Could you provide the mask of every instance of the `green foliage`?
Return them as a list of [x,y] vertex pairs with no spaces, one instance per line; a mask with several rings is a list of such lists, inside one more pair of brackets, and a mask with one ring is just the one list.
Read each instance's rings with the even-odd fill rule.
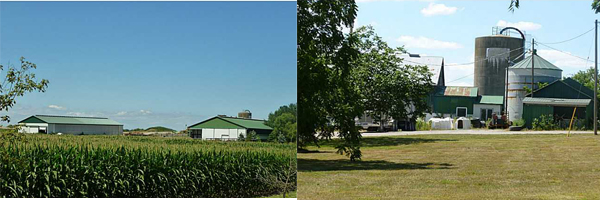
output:
[[[21,66],[17,69],[10,64],[6,72],[6,75],[4,80],[0,86],[0,111],[7,111],[11,108],[16,104],[16,97],[22,96],[26,93],[36,91],[41,92],[45,92],[49,81],[45,79],[40,80],[42,81],[37,81],[35,74],[30,72],[31,69],[35,69],[37,67],[36,64],[26,61],[24,57],[20,57]],[[7,115],[0,117],[1,121],[10,122],[10,117]],[[4,71],[4,66],[0,65],[0,71]]]
[[427,122],[425,121],[421,118],[420,118],[416,120],[416,130],[419,131],[431,130],[432,126],[431,128],[432,125],[431,121],[427,121]]
[[358,8],[355,1],[329,1],[308,0],[297,2],[297,57],[298,79],[298,105],[298,148],[303,148],[310,143],[317,144],[318,140],[332,138],[335,129],[345,142],[336,147],[339,153],[348,155],[352,161],[361,158],[360,146],[360,134],[355,126],[354,118],[363,113],[360,93],[353,81],[352,71],[354,67],[353,62],[357,57],[359,53],[354,47],[358,40],[356,36],[351,33],[346,35],[341,31],[345,28],[352,30]]
[[243,134],[239,134],[238,137],[238,141],[246,141],[245,136]]
[[[359,42],[356,43],[356,47],[361,53],[355,62],[359,68],[353,71],[356,77],[356,85],[358,85],[363,97],[365,104],[365,108],[369,110],[372,117],[376,119],[386,120],[390,118],[399,119],[405,119],[411,116],[411,120],[415,120],[419,117],[423,117],[429,109],[427,98],[433,88],[431,78],[432,75],[426,66],[403,65],[402,60],[397,54],[407,53],[402,47],[392,48],[378,36],[375,33],[373,27],[367,26],[358,28],[354,34],[359,38]],[[415,109],[406,109],[411,106]]]
[[253,130],[248,132],[246,138],[245,136],[245,141],[249,141],[247,142],[254,141],[260,141],[260,139],[257,133]]
[[[537,85],[537,89],[540,89],[549,85],[548,83],[544,82],[538,82]],[[532,92],[531,88],[527,87],[529,86],[524,86],[523,88],[528,94]]]
[[[572,79],[575,80],[593,91],[594,89],[594,69],[595,68],[591,67],[589,69],[583,70],[578,71],[575,75],[573,75]],[[600,91],[598,94],[600,98]]]
[[518,119],[520,120],[513,121],[513,126],[523,127],[526,123],[527,122],[523,119]]
[[554,121],[554,117],[550,114],[546,115],[542,115],[538,118],[534,118],[532,124],[532,129],[537,130],[555,130],[559,129],[559,124]]
[[[593,0],[592,4],[591,5],[592,9],[596,14],[599,13],[600,13],[600,0]],[[519,9],[519,0],[509,0],[511,1],[508,9],[510,10],[508,11],[514,12],[515,8]]]
[[[23,142],[14,142],[0,147],[0,197],[60,197],[64,198],[75,197],[173,197],[217,197],[221,198],[234,197],[258,197],[279,193],[282,186],[256,177],[283,177],[288,175],[287,169],[296,165],[296,148],[292,145],[269,143],[204,141],[187,138],[163,138],[112,136],[78,136],[26,135]],[[295,185],[296,175],[287,180]]]
[[296,104],[291,104],[289,105],[281,106],[278,110],[273,113],[270,113],[267,121],[265,124],[273,128],[273,130],[269,136],[269,141],[284,143],[287,142],[295,142],[297,137],[296,135],[297,131],[297,111]]

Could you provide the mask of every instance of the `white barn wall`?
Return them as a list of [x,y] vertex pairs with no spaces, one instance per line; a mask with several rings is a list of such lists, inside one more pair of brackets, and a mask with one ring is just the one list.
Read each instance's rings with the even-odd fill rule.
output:
[[221,139],[236,139],[240,136],[238,135],[242,135],[246,136],[246,129],[219,129],[207,128],[203,128],[202,131],[202,139],[206,140]]
[[48,131],[49,124],[43,123],[20,123],[21,126],[19,130],[20,133],[38,133],[39,129],[39,127],[44,127]]
[[53,125],[49,131],[49,133],[53,133],[74,134],[82,134],[80,133],[89,134],[96,134],[103,135],[101,134],[112,135],[117,135],[123,133],[123,126],[107,125],[85,125],[65,124],[51,124]]
[[473,107],[473,118],[480,118],[481,114],[481,109],[483,108],[488,109],[492,109],[492,112],[497,114],[500,118],[501,114],[501,105],[497,105],[481,104],[474,104]]

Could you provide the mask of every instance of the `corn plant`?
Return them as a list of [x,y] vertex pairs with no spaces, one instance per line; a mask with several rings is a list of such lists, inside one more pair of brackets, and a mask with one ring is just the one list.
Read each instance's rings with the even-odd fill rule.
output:
[[[202,141],[180,138],[167,139],[163,138],[112,136],[81,136],[27,135],[24,142],[4,143],[0,148],[0,197],[256,197],[270,195],[278,192],[278,187],[256,177],[275,176],[284,176],[286,167],[291,164],[290,159],[295,160],[295,147],[291,145],[266,143]],[[295,175],[291,181],[296,182]]]

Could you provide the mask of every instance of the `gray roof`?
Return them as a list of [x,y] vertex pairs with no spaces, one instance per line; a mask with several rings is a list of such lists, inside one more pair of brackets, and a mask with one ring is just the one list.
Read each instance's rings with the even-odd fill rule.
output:
[[[541,69],[556,70],[561,71],[563,70],[559,68],[554,65],[536,54],[533,55],[534,58],[533,61],[535,69]],[[508,68],[513,69],[531,69],[532,57],[533,56],[530,56],[510,67]]]
[[584,107],[590,104],[591,100],[589,99],[570,99],[550,98],[538,98],[526,97],[522,100],[524,104],[543,105],[562,106],[571,106]]
[[18,122],[21,123],[31,123],[40,122],[52,124],[71,124],[94,125],[123,125],[119,123],[110,119],[101,117],[90,117],[68,116],[64,116],[42,115],[35,115]]

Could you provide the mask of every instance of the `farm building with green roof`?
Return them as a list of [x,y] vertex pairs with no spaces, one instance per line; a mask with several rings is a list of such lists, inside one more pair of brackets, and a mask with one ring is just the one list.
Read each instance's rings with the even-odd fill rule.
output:
[[123,125],[107,118],[97,117],[60,116],[44,115],[34,115],[22,120],[17,123],[21,126],[18,132],[27,133],[49,133],[53,134],[56,133],[82,135],[93,134],[118,135],[123,133]]
[[273,129],[265,124],[264,120],[230,117],[220,116],[216,116],[188,127],[190,137],[199,139],[210,140],[234,140],[238,139],[240,135],[246,136],[251,131],[255,131],[261,140],[266,140]]
[[432,112],[431,116],[450,117],[454,118],[461,117],[471,117],[485,121],[492,116],[493,112],[499,115],[501,114],[504,98],[503,96],[485,95],[478,95],[478,87],[450,86],[439,86],[435,88],[430,100],[431,108]]

